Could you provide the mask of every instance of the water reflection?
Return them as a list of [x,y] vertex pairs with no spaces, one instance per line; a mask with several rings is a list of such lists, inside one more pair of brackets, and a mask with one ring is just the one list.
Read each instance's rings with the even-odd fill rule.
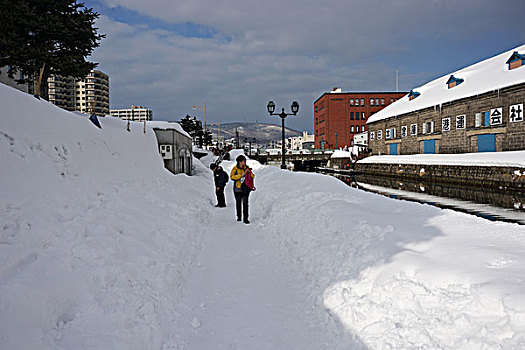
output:
[[440,207],[464,212],[476,215],[492,221],[505,221],[525,225],[525,192],[498,191],[480,188],[452,186],[447,184],[405,181],[399,179],[364,175],[349,176],[341,175],[333,175],[352,187],[384,195],[396,199],[401,199],[424,203]]

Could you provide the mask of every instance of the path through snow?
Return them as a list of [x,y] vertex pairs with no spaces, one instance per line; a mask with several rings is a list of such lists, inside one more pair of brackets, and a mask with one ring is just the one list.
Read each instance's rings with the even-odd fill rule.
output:
[[214,212],[211,216],[210,230],[205,240],[196,269],[187,285],[181,301],[182,308],[179,318],[179,338],[177,342],[180,349],[325,349],[337,347],[333,343],[335,339],[330,339],[326,331],[315,317],[318,313],[312,311],[305,293],[305,283],[279,252],[279,247],[269,240],[263,226],[258,224],[260,219],[256,216],[252,218],[252,224],[248,225],[235,221],[234,199],[230,189],[227,193],[228,208],[214,208]]

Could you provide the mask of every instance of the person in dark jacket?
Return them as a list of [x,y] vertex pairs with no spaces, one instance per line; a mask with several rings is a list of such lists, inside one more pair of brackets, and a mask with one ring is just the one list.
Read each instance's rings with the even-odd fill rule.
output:
[[214,174],[214,179],[216,191],[217,203],[216,207],[226,207],[224,192],[224,189],[229,180],[229,176],[221,167],[214,163],[211,163],[210,168]]

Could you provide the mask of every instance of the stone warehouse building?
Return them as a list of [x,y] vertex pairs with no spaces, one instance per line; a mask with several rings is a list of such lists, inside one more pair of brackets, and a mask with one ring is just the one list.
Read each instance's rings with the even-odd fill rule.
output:
[[525,150],[525,123],[524,119],[525,83],[525,44],[514,49],[444,76],[412,90],[409,94],[375,114],[367,122],[369,133],[369,147],[373,155],[386,154],[453,153]]
[[354,135],[367,131],[366,122],[370,116],[376,113],[405,95],[407,92],[342,92],[340,88],[335,88],[331,92],[325,93],[314,102],[314,123],[315,145],[315,149],[333,149],[352,145],[352,140]]

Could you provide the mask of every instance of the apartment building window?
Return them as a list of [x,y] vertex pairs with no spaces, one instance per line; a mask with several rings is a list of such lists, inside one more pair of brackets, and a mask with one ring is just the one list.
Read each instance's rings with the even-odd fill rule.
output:
[[361,132],[365,132],[365,127],[363,124],[361,127]]
[[375,102],[376,106],[379,106],[379,99],[377,98],[376,97]]
[[373,106],[374,104],[374,100],[372,97],[370,100],[370,106]]
[[354,133],[354,126],[351,126],[350,128],[350,132],[353,133]]
[[365,100],[363,97],[361,100],[361,106],[365,106]]
[[361,120],[365,120],[365,112],[361,112]]
[[350,112],[350,120],[354,120],[354,112]]
[[383,98],[381,98],[381,105],[384,106],[385,104],[385,99]]
[[370,140],[374,140],[375,134],[374,132],[370,132]]
[[350,106],[354,106],[354,99],[352,98],[348,101],[350,101],[349,104],[350,102]]

